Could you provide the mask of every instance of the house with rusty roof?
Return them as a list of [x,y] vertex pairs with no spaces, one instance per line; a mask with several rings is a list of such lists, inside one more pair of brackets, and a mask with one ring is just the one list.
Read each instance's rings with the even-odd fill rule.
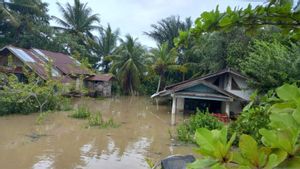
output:
[[248,78],[242,74],[233,70],[228,68],[215,73],[210,74],[197,78],[188,80],[175,84],[166,87],[161,91],[156,93],[151,96],[153,98],[159,97],[163,97],[172,98],[172,123],[174,124],[176,120],[174,115],[179,112],[195,112],[196,108],[204,111],[208,109],[210,113],[218,114],[222,115],[223,113],[227,117],[240,113],[245,105],[249,102],[250,96],[254,90],[248,87],[247,82]]
[[[18,48],[13,46],[6,46],[0,50],[0,72],[8,73],[12,73],[16,75],[21,82],[26,80],[24,72],[26,68],[38,75],[41,79],[46,80],[50,78],[54,78],[61,81],[63,84],[68,85],[74,84],[76,89],[78,89],[83,85],[93,92],[97,92],[100,96],[110,96],[113,76],[109,74],[95,74],[85,67],[77,60],[71,56],[61,53],[38,49],[35,48],[29,49]],[[51,67],[51,73],[48,67],[47,71],[46,65]]]

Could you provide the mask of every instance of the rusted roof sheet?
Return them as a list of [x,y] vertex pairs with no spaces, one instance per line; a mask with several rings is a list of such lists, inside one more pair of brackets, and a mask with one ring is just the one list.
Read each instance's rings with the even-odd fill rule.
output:
[[62,53],[47,51],[48,50],[35,49],[31,49],[31,51],[38,55],[42,58],[46,59],[51,59],[53,62],[54,66],[62,72],[67,75],[86,75],[90,74],[88,70],[88,69],[83,68],[77,60],[70,56]]
[[13,46],[8,46],[1,49],[1,51],[6,50],[8,50],[18,58],[33,71],[37,74],[42,78],[45,79],[47,78],[47,74],[45,68],[44,69],[45,62],[39,58],[31,51],[27,49],[18,48]]
[[114,76],[110,74],[96,74],[98,75],[94,75],[85,79],[85,80],[90,81],[102,81],[106,82],[112,80],[113,80]]

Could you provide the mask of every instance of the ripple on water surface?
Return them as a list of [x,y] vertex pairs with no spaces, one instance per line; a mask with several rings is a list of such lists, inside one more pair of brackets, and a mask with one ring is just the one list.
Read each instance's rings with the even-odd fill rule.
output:
[[[87,99],[74,100],[74,106],[83,105],[89,107],[92,112],[102,112],[104,119],[113,118],[121,127],[108,129],[90,128],[86,128],[87,124],[87,120],[79,120],[68,117],[69,112],[58,112],[48,115],[47,119],[43,125],[36,125],[37,114],[27,115],[29,116],[17,115],[0,118],[1,135],[0,138],[0,160],[1,168],[10,169],[30,168],[35,169],[92,169],[96,168],[115,169],[122,169],[126,168],[135,169],[144,169],[148,168],[145,158],[149,158],[155,161],[173,154],[191,154],[194,148],[190,146],[173,146],[170,138],[169,131],[174,131],[174,128],[170,125],[170,106],[154,106],[149,99],[145,97],[120,97],[101,100]],[[181,117],[176,120],[180,121]]]

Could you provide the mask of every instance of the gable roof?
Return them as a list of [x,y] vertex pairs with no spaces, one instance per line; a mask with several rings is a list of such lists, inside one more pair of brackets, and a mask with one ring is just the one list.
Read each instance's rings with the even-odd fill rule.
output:
[[91,81],[102,81],[107,82],[113,79],[115,77],[111,74],[97,74],[95,75],[87,78],[84,80]]
[[[203,85],[211,89],[216,91],[222,95],[227,97],[231,99],[231,100],[234,99],[245,101],[246,100],[242,98],[231,93],[216,86],[212,84],[205,81],[205,80],[198,79],[192,81],[180,84],[175,86],[170,89],[166,89],[155,94],[151,96],[153,98],[159,96],[166,96],[180,91],[184,89],[190,88],[194,86],[201,85]],[[213,97],[220,97],[220,95],[211,94],[205,93],[201,94],[204,96]],[[197,92],[193,92],[195,96],[198,95],[200,94],[198,93],[197,95]],[[187,94],[188,96],[188,93],[184,93]]]
[[[164,90],[156,93],[151,96],[151,98],[153,98],[159,96],[166,96],[174,93],[181,90],[185,89],[201,84],[206,86],[228,97],[234,99],[243,101],[247,101],[246,100],[236,95],[218,87],[213,84],[206,81],[206,80],[210,78],[219,76],[224,74],[229,73],[233,74],[244,79],[247,79],[247,77],[233,70],[228,68],[215,73],[209,74],[201,77],[188,80],[178,83],[172,85],[166,86]],[[210,96],[208,97],[213,97],[209,94]]]
[[39,76],[44,79],[48,78],[47,77],[47,74],[45,69],[44,68],[45,62],[39,58],[33,53],[30,50],[26,49],[19,48],[12,46],[6,46],[0,50],[0,52],[5,52],[3,51],[7,50],[20,60],[33,71]]
[[227,69],[224,69],[220,71],[213,73],[205,75],[200,77],[194,78],[187,80],[174,84],[170,85],[165,87],[166,91],[168,89],[170,89],[178,85],[179,85],[190,82],[200,80],[204,80],[214,77],[222,75],[228,73],[232,74],[244,79],[248,79],[249,78],[240,73],[229,68],[225,68]]
[[68,55],[61,53],[55,52],[39,49],[34,48],[30,50],[35,53],[37,55],[46,60],[51,60],[53,61],[53,65],[62,72],[64,73],[62,74],[71,75],[73,74],[78,75],[88,75],[90,74],[88,70],[82,67],[79,61]]

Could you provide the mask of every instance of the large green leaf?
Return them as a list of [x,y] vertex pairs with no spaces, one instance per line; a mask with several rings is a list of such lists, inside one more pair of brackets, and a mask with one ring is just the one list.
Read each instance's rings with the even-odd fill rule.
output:
[[253,164],[258,164],[259,160],[257,143],[251,136],[243,134],[240,138],[239,147],[242,154],[244,158],[245,158],[251,162]]
[[298,106],[294,111],[292,115],[295,120],[298,124],[300,127],[300,105],[298,105]]
[[293,85],[286,84],[276,89],[276,92],[279,98],[285,101],[293,100],[298,98],[300,97],[300,93],[298,88],[297,87]]
[[194,162],[190,164],[187,164],[187,168],[190,169],[196,169],[205,168],[209,168],[218,163],[218,161],[214,159],[210,158],[204,158],[206,159],[197,160]]
[[269,157],[268,161],[265,166],[264,168],[269,169],[271,169],[278,166],[280,164],[287,158],[287,153],[285,151],[279,150],[275,150]]

